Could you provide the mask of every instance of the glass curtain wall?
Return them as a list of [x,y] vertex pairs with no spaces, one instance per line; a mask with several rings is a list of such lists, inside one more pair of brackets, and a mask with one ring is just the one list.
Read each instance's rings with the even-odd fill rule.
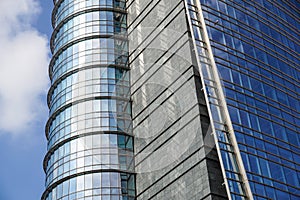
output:
[[53,55],[49,67],[49,74],[51,81],[51,87],[48,94],[49,118],[46,127],[46,136],[48,140],[48,151],[44,161],[44,169],[46,173],[46,190],[42,196],[42,200],[133,200],[135,195],[135,182],[133,156],[133,139],[132,135],[129,75],[128,60],[128,48],[126,32],[126,21],[125,0],[54,0],[55,5],[52,15],[52,21],[54,29],[50,43]]
[[202,84],[205,86],[203,89],[208,107],[213,135],[215,136],[216,147],[220,161],[221,167],[223,171],[224,184],[226,188],[229,199],[252,199],[250,188],[246,175],[234,133],[225,100],[223,90],[216,65],[214,61],[213,54],[208,37],[200,3],[196,0],[187,0],[186,3],[191,33],[193,41],[194,49],[197,49],[196,53],[199,72],[202,80]]
[[[243,0],[200,0],[216,64],[222,81],[230,116],[254,199],[264,200],[271,199],[278,199],[293,200],[300,199],[300,117],[300,86],[300,62],[299,58],[300,46],[299,34],[300,24],[300,2],[296,0],[278,0],[274,1],[266,0],[247,1]],[[234,194],[232,199],[242,199]],[[227,177],[232,178],[228,172]]]

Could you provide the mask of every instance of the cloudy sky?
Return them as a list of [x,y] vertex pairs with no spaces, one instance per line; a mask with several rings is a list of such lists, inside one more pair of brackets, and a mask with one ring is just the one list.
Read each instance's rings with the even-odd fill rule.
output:
[[1,113],[0,118],[0,200],[39,200],[44,189],[44,173],[42,169],[42,162],[46,149],[46,142],[44,134],[44,128],[47,118],[47,109],[45,97],[49,84],[47,70],[50,54],[48,44],[49,39],[52,29],[50,23],[50,16],[53,5],[52,0],[0,0],[0,109]]

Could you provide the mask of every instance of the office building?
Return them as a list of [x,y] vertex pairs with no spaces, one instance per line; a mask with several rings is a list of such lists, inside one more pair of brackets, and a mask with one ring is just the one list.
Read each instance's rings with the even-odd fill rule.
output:
[[51,48],[53,55],[49,68],[49,73],[52,84],[48,94],[48,100],[50,111],[50,116],[46,126],[46,134],[48,141],[48,152],[44,161],[44,168],[46,172],[46,185],[47,189],[41,199],[81,199],[90,196],[100,196],[104,199],[134,199],[135,193],[134,177],[133,148],[129,83],[129,74],[127,58],[126,15],[125,2],[120,1],[112,3],[111,1],[81,1],[65,0],[63,1],[55,1],[55,6],[53,12],[53,25],[54,29],[51,41]]
[[293,200],[300,199],[300,68],[299,63],[300,41],[299,37],[300,21],[300,2],[296,0],[256,1],[230,0],[126,0],[56,0],[52,18],[54,30],[51,40],[52,59],[49,66],[49,73],[52,83],[48,96],[50,115],[46,127],[46,134],[48,141],[48,152],[45,158],[46,188],[41,200],[93,200],[204,199],[255,199],[259,200],[282,199]]

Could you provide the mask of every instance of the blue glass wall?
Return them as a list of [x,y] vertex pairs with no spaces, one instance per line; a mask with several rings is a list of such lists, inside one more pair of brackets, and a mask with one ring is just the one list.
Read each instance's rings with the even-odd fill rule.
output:
[[44,169],[46,173],[46,189],[41,200],[133,200],[135,195],[135,183],[133,153],[133,139],[132,135],[129,75],[128,58],[128,44],[126,34],[127,15],[125,9],[125,0],[56,0],[52,18],[54,30],[51,39],[51,48],[53,55],[49,67],[49,73],[52,84],[48,94],[49,118],[46,127],[46,136],[48,140],[48,151],[44,161]]
[[[276,0],[272,1],[266,0],[248,1],[236,0],[232,1],[226,0],[200,0],[216,64],[221,77],[228,107],[241,154],[250,184],[254,199],[278,199],[293,200],[300,199],[300,100],[300,62],[299,58],[300,46],[299,32],[300,28],[300,2],[295,0]],[[233,199],[241,199],[233,194]]]

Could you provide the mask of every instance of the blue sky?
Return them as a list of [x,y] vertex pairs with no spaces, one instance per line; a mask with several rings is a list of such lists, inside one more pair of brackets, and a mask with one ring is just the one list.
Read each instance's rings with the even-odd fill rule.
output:
[[51,11],[53,6],[52,0],[0,0],[0,23],[1,27],[0,32],[0,110],[2,114],[0,116],[0,200],[39,200],[44,189],[44,182],[45,176],[42,167],[42,161],[46,151],[46,141],[44,131],[44,126],[46,122],[48,113],[45,97],[49,84],[47,71],[50,54],[48,45],[50,36],[52,29],[50,22]]

